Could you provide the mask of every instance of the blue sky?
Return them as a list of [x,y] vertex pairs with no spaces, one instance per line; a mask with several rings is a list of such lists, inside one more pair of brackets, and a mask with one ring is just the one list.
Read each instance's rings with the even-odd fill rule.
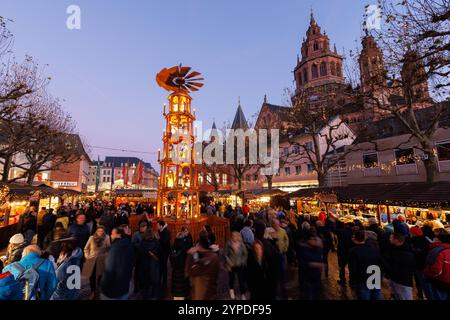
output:
[[[373,0],[304,0],[174,0],[170,1],[142,0],[0,0],[0,15],[14,21],[8,25],[15,36],[14,50],[19,60],[29,53],[43,65],[48,64],[44,72],[52,78],[49,90],[55,96],[64,99],[64,107],[76,121],[78,130],[90,145],[149,152],[154,152],[161,147],[161,135],[164,125],[162,110],[167,93],[155,83],[155,75],[161,68],[183,63],[203,73],[206,86],[193,96],[198,119],[204,121],[204,127],[210,127],[214,119],[220,128],[224,121],[232,121],[239,96],[245,113],[248,119],[259,110],[265,93],[271,103],[278,104],[284,101],[283,89],[293,85],[293,70],[303,37],[308,26],[312,6],[316,20],[327,33],[340,52],[354,48],[361,35],[361,23],[365,5],[377,2]],[[66,7],[76,3],[81,9],[81,30],[66,29]],[[155,155],[115,151],[92,148],[91,157],[96,159],[98,155],[137,156],[155,164]]]

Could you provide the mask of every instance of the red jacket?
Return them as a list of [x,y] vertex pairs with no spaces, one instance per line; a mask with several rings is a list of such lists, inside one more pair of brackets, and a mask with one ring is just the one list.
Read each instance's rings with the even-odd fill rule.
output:
[[424,271],[425,275],[428,279],[433,280],[444,283],[450,285],[450,244],[441,243],[439,244],[431,244],[429,252],[427,258],[428,261],[431,255],[434,248],[443,248],[443,250],[438,253],[434,260],[433,264],[426,263]]
[[325,223],[326,217],[326,213],[322,211],[321,211],[318,216],[318,218],[321,222],[322,220],[322,223]]

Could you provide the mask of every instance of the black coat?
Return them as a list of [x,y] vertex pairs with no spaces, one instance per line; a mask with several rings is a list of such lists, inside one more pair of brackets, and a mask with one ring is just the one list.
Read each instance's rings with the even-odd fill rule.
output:
[[90,236],[89,226],[85,225],[82,225],[74,224],[70,226],[68,231],[69,235],[75,237],[77,242],[77,246],[81,249],[84,250],[84,248]]
[[338,239],[337,253],[339,261],[341,266],[345,265],[347,263],[348,255],[350,250],[353,245],[352,238],[352,233],[353,235],[352,229],[348,227],[343,227],[345,228],[340,228],[336,229],[336,235]]
[[161,255],[162,259],[167,260],[168,256],[169,257],[171,250],[171,244],[170,246],[171,237],[170,233],[167,227],[160,231],[159,234],[160,239],[159,239],[161,250]]
[[407,243],[403,245],[398,247],[392,246],[388,249],[384,256],[384,265],[386,269],[386,277],[399,284],[410,287],[413,287],[413,278],[415,270],[415,258],[414,254]]
[[105,261],[105,267],[101,283],[101,289],[103,294],[110,298],[118,298],[128,293],[130,281],[132,275],[134,256],[134,249],[129,239],[127,237],[122,239],[118,239],[113,242]]
[[365,243],[356,245],[349,251],[348,263],[350,276],[350,286],[365,285],[370,274],[367,273],[367,268],[372,265],[382,267],[382,262],[380,252],[374,247],[370,245]]
[[138,289],[144,290],[159,283],[160,275],[160,265],[159,261],[160,257],[161,249],[158,241],[156,239],[147,241],[145,240],[141,241],[137,248],[136,265],[135,273],[138,286]]
[[185,275],[185,265],[187,256],[187,252],[192,246],[192,239],[190,235],[185,237],[175,239],[172,251],[170,257],[170,261],[172,269],[172,295],[175,297],[188,297],[190,290],[190,284],[189,279]]

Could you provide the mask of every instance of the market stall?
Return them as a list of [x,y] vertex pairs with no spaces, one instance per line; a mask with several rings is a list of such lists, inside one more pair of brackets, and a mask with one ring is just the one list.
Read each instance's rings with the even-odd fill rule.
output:
[[[368,218],[375,217],[380,224],[390,223],[399,214],[403,214],[411,221],[421,220],[422,221],[438,219],[443,223],[447,223],[450,216],[450,183],[445,182],[430,183],[417,183],[366,185],[350,185],[346,187],[301,189],[286,196],[290,198],[291,205],[295,205],[300,212],[313,214],[326,205],[327,211],[340,217],[352,217],[361,219],[366,222]],[[336,203],[328,203],[322,199],[317,195],[332,195],[336,196]]]

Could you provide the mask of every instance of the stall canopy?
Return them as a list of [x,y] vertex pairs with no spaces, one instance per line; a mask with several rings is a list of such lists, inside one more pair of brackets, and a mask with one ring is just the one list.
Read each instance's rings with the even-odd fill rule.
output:
[[450,182],[438,182],[434,183],[412,183],[390,184],[351,185],[344,187],[339,187],[329,188],[331,187],[320,188],[300,189],[285,196],[292,198],[311,198],[320,193],[336,194],[339,202],[362,202],[370,204],[384,204],[412,206],[416,205],[435,206],[437,205],[447,207],[450,205]]
[[32,195],[39,191],[40,197],[61,196],[65,194],[76,195],[82,194],[79,192],[74,190],[66,189],[56,189],[51,187],[44,184],[34,186],[18,184],[8,184],[0,183],[0,186],[8,186],[9,190],[9,196],[15,199],[24,199],[28,200]]

